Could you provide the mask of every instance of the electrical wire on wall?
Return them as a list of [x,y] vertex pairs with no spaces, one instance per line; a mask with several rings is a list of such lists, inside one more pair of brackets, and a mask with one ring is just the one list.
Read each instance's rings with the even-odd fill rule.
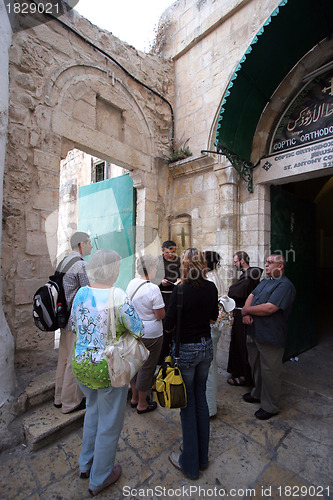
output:
[[[84,36],[72,27],[67,24],[60,19],[56,16],[50,13],[45,12],[44,15],[49,17],[58,22],[68,30],[74,34],[78,37],[85,43],[100,53],[105,57],[110,60],[115,64],[131,79],[151,92],[168,105],[170,110],[172,125],[172,129],[171,140],[172,148],[174,148],[174,115],[173,108],[170,102],[162,95],[154,89],[147,85],[132,74],[120,63],[113,57],[111,55]],[[29,1],[37,5],[38,5],[38,2],[34,0]]]

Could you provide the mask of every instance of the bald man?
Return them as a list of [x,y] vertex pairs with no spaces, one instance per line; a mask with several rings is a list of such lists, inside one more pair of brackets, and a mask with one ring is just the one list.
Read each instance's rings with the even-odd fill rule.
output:
[[249,403],[261,403],[259,410],[254,413],[259,420],[267,420],[278,413],[280,409],[281,375],[284,350],[287,332],[287,322],[296,293],[294,285],[285,275],[286,262],[283,256],[276,254],[272,254],[267,259],[265,265],[266,276],[248,297],[242,310],[243,322],[248,328],[247,343],[248,357],[251,368],[254,385],[252,391],[243,395],[243,399]]

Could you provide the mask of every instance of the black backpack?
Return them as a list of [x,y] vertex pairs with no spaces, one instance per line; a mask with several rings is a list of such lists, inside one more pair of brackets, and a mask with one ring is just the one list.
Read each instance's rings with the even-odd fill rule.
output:
[[70,314],[70,307],[68,307],[65,296],[63,285],[63,277],[72,265],[83,258],[76,256],[70,260],[61,272],[59,270],[61,267],[63,260],[58,266],[53,276],[50,276],[48,282],[37,290],[33,298],[33,318],[36,326],[43,331],[54,331],[60,328],[64,328],[68,321]]

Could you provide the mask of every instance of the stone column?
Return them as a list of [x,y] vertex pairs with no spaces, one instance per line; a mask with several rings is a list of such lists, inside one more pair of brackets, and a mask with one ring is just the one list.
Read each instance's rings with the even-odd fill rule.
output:
[[[1,183],[0,194],[1,220],[2,218],[3,196],[3,183],[7,136],[8,114],[8,95],[9,81],[8,77],[9,59],[9,49],[11,42],[11,29],[5,8],[3,0],[0,0],[0,38],[1,42],[0,47],[0,173]],[[14,390],[15,386],[14,361],[14,341],[5,318],[2,305],[2,280],[0,283],[0,341],[1,345],[0,368],[0,405],[2,417],[3,417],[2,407]],[[0,241],[2,238],[2,228],[0,225]],[[1,258],[1,246],[0,248],[0,260]]]
[[148,254],[159,255],[160,251],[160,240],[158,234],[158,225],[159,219],[157,211],[157,199],[156,180],[154,175],[149,175],[141,171],[136,170],[129,173],[133,181],[133,186],[136,190],[136,237],[135,248],[136,254]]
[[214,168],[215,174],[218,180],[219,190],[219,205],[220,213],[219,222],[217,228],[217,252],[222,256],[221,269],[221,273],[225,287],[226,292],[232,281],[234,275],[233,260],[233,253],[238,250],[239,216],[238,189],[238,175],[227,159],[223,159],[221,163],[217,164]]
[[250,255],[250,264],[254,266],[257,265],[262,268],[266,257],[270,251],[270,230],[271,224],[270,209],[270,185],[261,184],[254,184],[254,192],[249,194],[246,188],[246,183],[242,183],[239,190],[240,218],[240,223],[239,242],[241,249],[243,249]]

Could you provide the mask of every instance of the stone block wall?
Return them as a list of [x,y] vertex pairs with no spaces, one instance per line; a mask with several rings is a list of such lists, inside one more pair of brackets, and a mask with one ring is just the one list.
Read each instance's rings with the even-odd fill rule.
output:
[[182,210],[191,214],[193,231],[193,244],[206,249],[213,248],[221,254],[223,259],[223,272],[228,284],[233,277],[232,257],[235,251],[242,249],[250,252],[252,265],[262,264],[264,252],[269,251],[270,227],[269,191],[264,186],[256,186],[254,193],[248,193],[246,184],[239,176],[225,157],[211,155],[211,164],[204,173],[198,167],[201,150],[214,150],[217,122],[222,101],[230,80],[243,55],[260,28],[279,3],[279,0],[180,0],[169,8],[165,15],[168,20],[164,47],[162,53],[168,57],[172,57],[175,64],[175,84],[176,88],[175,109],[175,117],[176,141],[181,145],[186,139],[193,154],[186,162],[187,168],[182,171],[179,164],[174,184],[175,203],[173,213]]
[[33,294],[53,270],[57,251],[57,214],[59,206],[60,164],[70,150],[76,148],[130,170],[138,190],[147,190],[137,215],[142,222],[157,230],[160,223],[157,213],[163,213],[163,199],[156,196],[158,178],[157,159],[163,163],[169,154],[171,143],[171,119],[170,108],[158,94],[168,101],[173,101],[173,63],[158,56],[144,54],[117,39],[109,33],[96,27],[72,10],[61,20],[112,57],[93,48],[71,30],[63,26],[59,20],[54,20],[14,34],[10,54],[10,93],[8,138],[5,169],[3,214],[4,230],[2,243],[3,259],[2,265],[4,311],[15,341],[16,349],[16,361],[19,366],[45,362],[48,354],[52,357],[53,338],[38,331],[33,325],[31,303]]
[[180,142],[189,139],[189,145],[194,155],[198,155],[202,149],[212,149],[215,138],[217,120],[223,97],[232,75],[255,35],[274,9],[279,4],[279,0],[180,0],[167,10],[169,21],[163,55],[174,58],[175,66],[176,97],[175,104],[176,126],[176,140]]

